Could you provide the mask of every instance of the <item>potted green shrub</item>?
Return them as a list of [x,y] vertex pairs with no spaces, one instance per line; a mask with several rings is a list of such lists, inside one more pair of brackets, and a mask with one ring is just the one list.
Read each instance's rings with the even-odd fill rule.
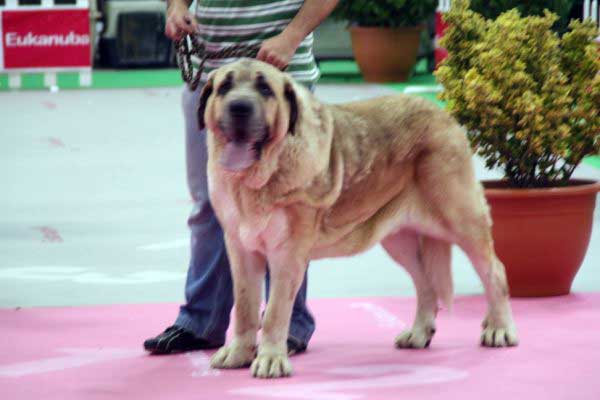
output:
[[438,4],[438,0],[384,0],[380,1],[360,0],[341,0],[333,13],[333,18],[348,20],[354,56],[366,81],[374,82],[405,81],[409,76],[416,62],[421,32],[424,28],[424,22],[433,15]]
[[495,246],[500,259],[505,263],[511,294],[518,296],[543,296],[569,293],[572,282],[585,256],[591,231],[596,195],[600,187],[599,182],[570,179],[574,170],[586,155],[597,154],[600,149],[600,62],[592,40],[599,34],[592,22],[571,21],[567,32],[561,37],[551,29],[558,17],[548,11],[542,16],[521,17],[516,9],[509,11],[491,21],[470,10],[467,0],[454,0],[451,9],[444,17],[449,25],[442,42],[450,54],[435,74],[444,87],[441,97],[446,100],[449,111],[466,127],[472,146],[485,160],[488,168],[501,167],[505,175],[505,180],[484,183],[487,198],[491,208]]

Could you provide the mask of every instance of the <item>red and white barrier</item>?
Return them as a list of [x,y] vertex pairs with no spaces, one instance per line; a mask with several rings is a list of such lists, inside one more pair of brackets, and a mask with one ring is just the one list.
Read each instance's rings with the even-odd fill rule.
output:
[[450,0],[440,0],[435,15],[435,27],[434,50],[434,56],[436,69],[440,62],[447,57],[448,53],[445,49],[440,46],[439,42],[443,35],[447,26],[442,17],[442,13],[444,13],[448,11],[450,7]]
[[91,82],[92,54],[92,38],[90,30],[90,13],[88,0],[77,0],[76,5],[55,5],[53,0],[42,0],[40,6],[19,6],[17,0],[6,0],[6,4],[0,7],[0,72],[9,74],[9,86],[13,88],[21,87],[21,73],[43,72],[45,85],[51,87],[56,85],[56,73],[62,71],[79,71],[80,86],[89,86]]

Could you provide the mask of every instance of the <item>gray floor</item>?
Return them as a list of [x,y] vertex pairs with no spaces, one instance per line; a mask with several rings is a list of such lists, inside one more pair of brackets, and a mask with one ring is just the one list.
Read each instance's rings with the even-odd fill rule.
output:
[[[180,88],[167,89],[0,93],[0,307],[163,302],[181,301],[188,256],[186,217],[190,208],[185,182],[183,128],[180,106]],[[318,261],[311,265],[309,289],[311,297],[411,295],[415,292],[407,275],[377,247],[358,257]],[[575,283],[575,291],[600,290],[600,227],[598,213],[588,254]],[[320,85],[317,90],[318,96],[328,102],[346,101],[386,93],[390,89],[374,85]],[[454,250],[455,287],[458,293],[481,293],[481,286],[463,254]],[[583,165],[576,171],[577,176],[600,179],[600,170]],[[485,171],[480,161],[476,160],[478,177],[500,176],[495,172]]]

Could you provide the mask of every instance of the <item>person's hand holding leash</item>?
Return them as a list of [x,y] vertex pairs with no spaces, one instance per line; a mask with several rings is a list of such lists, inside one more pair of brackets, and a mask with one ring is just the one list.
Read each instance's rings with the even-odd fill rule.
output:
[[299,41],[291,36],[293,35],[287,34],[285,31],[280,34],[264,41],[261,46],[256,58],[259,60],[266,62],[276,67],[281,70],[283,70],[287,67],[302,39],[302,36]]
[[273,65],[281,70],[286,68],[303,39],[313,31],[332,11],[340,0],[306,0],[297,14],[283,31],[278,35],[264,41],[257,55],[257,59]]
[[198,32],[198,25],[192,12],[189,11],[189,5],[186,0],[169,0],[168,3],[167,15],[165,31],[165,35],[171,39],[175,40],[179,40],[186,34],[194,34]]

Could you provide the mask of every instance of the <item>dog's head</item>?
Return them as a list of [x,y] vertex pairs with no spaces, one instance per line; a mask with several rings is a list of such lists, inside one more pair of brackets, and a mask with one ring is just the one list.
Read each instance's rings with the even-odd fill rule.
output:
[[245,59],[220,68],[212,73],[201,94],[198,115],[199,127],[206,127],[214,134],[219,146],[218,163],[226,170],[238,172],[246,170],[260,160],[271,149],[283,141],[287,135],[293,135],[298,115],[298,103],[295,89],[290,77],[268,64],[258,61]]

